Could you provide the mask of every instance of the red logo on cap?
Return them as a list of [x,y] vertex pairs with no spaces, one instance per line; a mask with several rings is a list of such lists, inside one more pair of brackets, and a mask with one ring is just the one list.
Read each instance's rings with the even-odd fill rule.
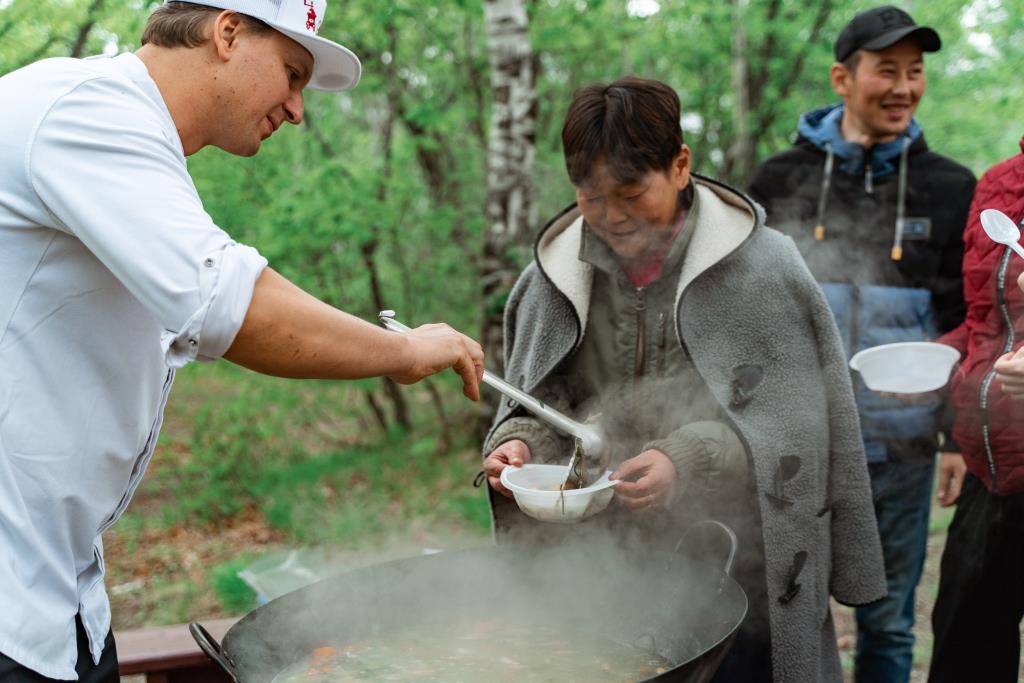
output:
[[311,31],[316,32],[316,23],[317,15],[314,6],[314,0],[304,0],[304,4],[309,8],[307,14],[306,28]]

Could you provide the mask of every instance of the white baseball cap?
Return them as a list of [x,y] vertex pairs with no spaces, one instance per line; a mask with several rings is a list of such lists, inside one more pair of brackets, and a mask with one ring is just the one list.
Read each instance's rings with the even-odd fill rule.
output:
[[361,65],[357,56],[347,48],[317,35],[326,10],[326,0],[180,0],[185,2],[239,12],[263,22],[302,45],[312,54],[314,62],[311,78],[307,86],[316,90],[337,91],[350,89],[358,83],[361,73]]

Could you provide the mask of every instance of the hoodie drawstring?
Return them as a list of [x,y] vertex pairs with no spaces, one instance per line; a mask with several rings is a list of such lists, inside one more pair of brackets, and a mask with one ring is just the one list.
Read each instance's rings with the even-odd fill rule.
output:
[[815,240],[820,241],[824,239],[825,235],[825,230],[824,221],[834,164],[834,155],[831,144],[826,143],[826,160],[821,185],[818,207],[818,218],[817,223],[814,229],[814,236]]
[[[890,254],[891,261],[900,261],[902,257],[902,244],[905,214],[908,168],[908,152],[913,140],[905,139],[900,152],[898,183],[897,214],[893,244]],[[814,228],[814,240],[821,241],[825,236],[825,229],[824,222],[834,165],[834,154],[831,144],[825,143],[826,157],[822,178],[817,213],[817,222]],[[874,189],[871,180],[870,163],[865,167],[865,188],[869,193]]]
[[902,258],[902,243],[905,214],[905,208],[907,180],[908,151],[912,141],[906,139],[902,147],[900,157],[898,188],[897,218],[895,228],[894,240],[890,255],[892,261],[900,261]]

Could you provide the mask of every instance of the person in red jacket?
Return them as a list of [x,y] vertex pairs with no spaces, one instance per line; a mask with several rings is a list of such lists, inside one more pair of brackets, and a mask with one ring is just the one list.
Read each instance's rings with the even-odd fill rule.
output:
[[939,592],[932,618],[935,641],[928,681],[983,681],[993,683],[1017,681],[1020,655],[1020,624],[1024,611],[1024,402],[1024,264],[1010,249],[987,238],[979,221],[980,211],[990,208],[1000,209],[1018,223],[1024,220],[1024,154],[1019,154],[992,167],[978,183],[964,234],[963,282],[967,311],[966,321],[940,340],[959,349],[964,356],[951,381],[951,400],[954,413],[953,439],[960,448],[968,469],[942,557]]

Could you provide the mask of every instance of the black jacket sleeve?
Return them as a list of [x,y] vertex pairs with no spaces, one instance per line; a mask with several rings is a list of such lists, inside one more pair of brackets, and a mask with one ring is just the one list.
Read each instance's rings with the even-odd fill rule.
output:
[[937,327],[941,335],[951,331],[963,322],[966,312],[963,290],[963,277],[962,273],[964,249],[963,233],[977,180],[966,168],[961,168],[955,183],[950,183],[948,198],[948,219],[954,227],[946,237],[946,242],[942,248],[942,256],[932,292]]

